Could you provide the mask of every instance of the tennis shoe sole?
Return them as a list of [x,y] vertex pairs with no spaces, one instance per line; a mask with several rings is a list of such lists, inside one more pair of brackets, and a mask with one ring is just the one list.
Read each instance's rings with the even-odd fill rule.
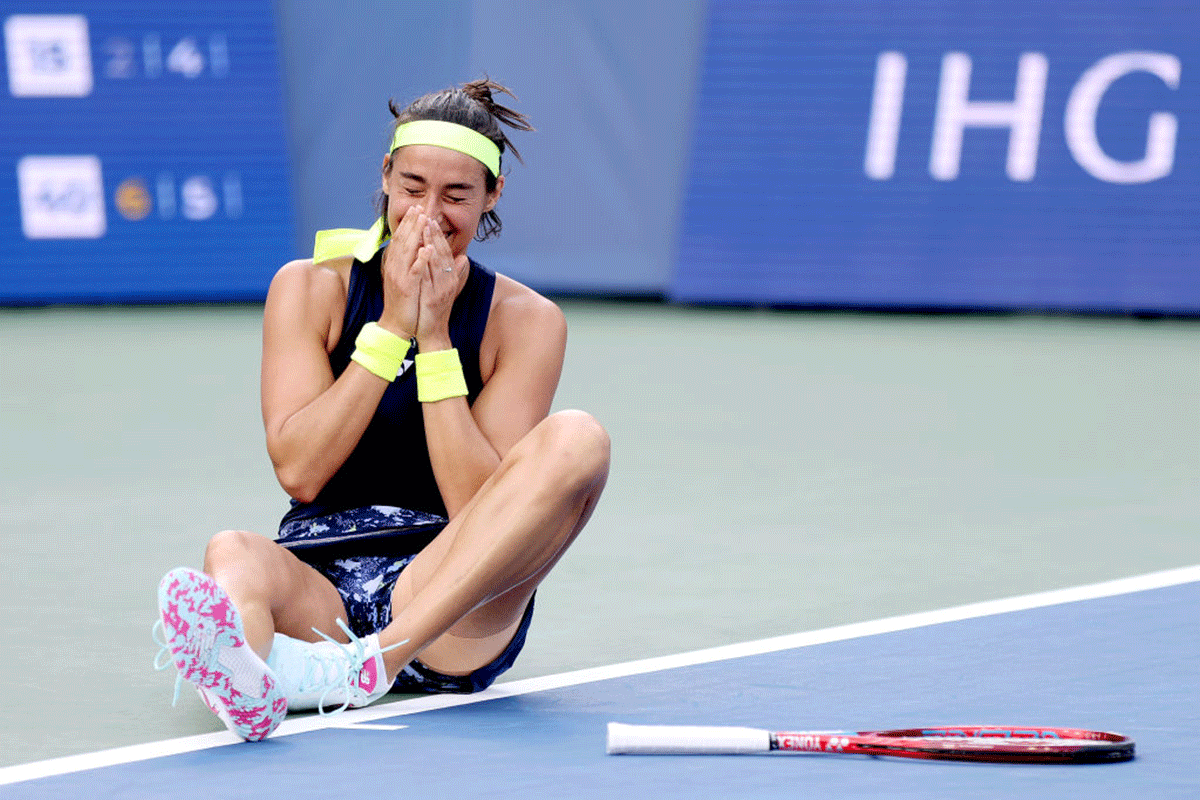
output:
[[287,714],[287,701],[269,667],[247,644],[241,619],[229,596],[209,575],[187,568],[178,568],[168,573],[160,582],[158,600],[165,639],[175,665],[184,679],[196,686],[201,698],[232,732],[248,741],[258,741],[270,736]]

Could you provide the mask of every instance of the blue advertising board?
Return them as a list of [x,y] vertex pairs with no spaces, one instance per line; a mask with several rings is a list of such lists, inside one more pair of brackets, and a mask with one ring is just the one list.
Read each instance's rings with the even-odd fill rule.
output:
[[1200,80],[1200,6],[1170,2],[963,0],[955,2],[712,0],[698,96],[677,266],[669,295],[681,301],[786,305],[1020,309],[1200,313]]
[[262,299],[273,272],[290,256],[293,241],[292,206],[279,65],[271,3],[236,0],[177,2],[95,0],[64,3],[7,2],[2,6],[4,86],[0,96],[0,302],[12,304],[69,301],[160,301]]

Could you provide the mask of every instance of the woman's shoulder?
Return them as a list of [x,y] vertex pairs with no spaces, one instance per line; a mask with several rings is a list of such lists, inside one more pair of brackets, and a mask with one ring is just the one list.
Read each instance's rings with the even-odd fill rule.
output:
[[310,301],[345,301],[353,257],[346,257],[317,263],[310,258],[293,260],[283,265],[276,273],[271,283],[271,288],[268,296],[281,293],[301,297]]
[[340,329],[348,292],[349,274],[354,258],[348,257],[315,263],[311,259],[298,259],[286,263],[276,272],[267,295],[266,310],[268,320],[279,315],[299,321],[306,320],[303,326],[313,325],[319,328],[327,338],[335,335]]
[[545,334],[560,329],[565,332],[565,317],[560,307],[553,301],[521,283],[497,272],[492,304],[492,314],[496,320],[505,326],[511,325],[526,330],[535,329]]
[[557,304],[530,288],[504,275],[497,274],[490,313],[480,352],[481,374],[486,382],[494,372],[501,352],[525,354],[542,353],[561,364],[566,344],[566,319]]

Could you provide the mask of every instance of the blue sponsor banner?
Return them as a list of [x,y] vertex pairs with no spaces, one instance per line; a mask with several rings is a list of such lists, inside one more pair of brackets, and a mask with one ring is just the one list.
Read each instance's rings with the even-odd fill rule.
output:
[[2,10],[4,84],[0,99],[0,303],[262,299],[274,270],[290,257],[293,235],[284,112],[271,3],[240,0],[176,2],[97,0],[68,4],[31,1],[5,3]]
[[698,97],[678,260],[670,296],[681,301],[762,304],[1200,313],[1200,190],[1196,131],[1200,121],[1200,5],[1160,2],[1006,0],[1002,2],[808,2],[712,0]]

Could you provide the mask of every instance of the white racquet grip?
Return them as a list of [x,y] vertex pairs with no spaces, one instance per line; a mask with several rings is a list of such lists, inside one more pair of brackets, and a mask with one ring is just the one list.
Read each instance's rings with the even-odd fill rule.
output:
[[609,722],[607,734],[607,754],[715,754],[744,754],[765,753],[770,751],[770,735],[768,731],[750,728],[734,727],[633,725]]

